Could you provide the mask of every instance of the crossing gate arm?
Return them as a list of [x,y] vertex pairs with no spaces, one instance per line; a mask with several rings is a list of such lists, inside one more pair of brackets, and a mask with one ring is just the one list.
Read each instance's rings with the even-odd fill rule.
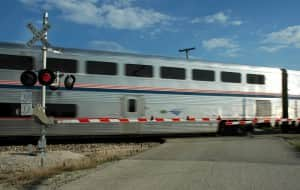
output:
[[87,129],[91,127],[105,128],[107,130],[118,130],[122,134],[149,134],[172,133],[215,133],[218,131],[219,121],[217,120],[190,119],[173,118],[169,119],[163,118],[156,118],[152,120],[145,118],[138,118],[134,119],[122,118],[115,119],[109,118],[78,118],[74,119],[60,119],[56,120],[56,125],[74,127],[74,129],[79,128],[85,127]]

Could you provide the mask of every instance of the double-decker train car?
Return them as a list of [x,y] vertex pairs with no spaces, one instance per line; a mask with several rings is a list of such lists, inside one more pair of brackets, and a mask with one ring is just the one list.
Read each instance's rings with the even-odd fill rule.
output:
[[[93,118],[147,118],[151,120],[158,118],[204,118],[211,121],[218,120],[218,130],[227,125],[237,125],[247,121],[258,123],[262,121],[271,124],[285,124],[286,129],[292,125],[297,126],[298,122],[297,118],[300,112],[298,105],[300,97],[300,71],[294,71],[277,68],[232,64],[194,60],[188,60],[164,57],[111,52],[73,49],[62,49],[62,53],[48,53],[47,68],[53,71],[58,71],[68,74],[72,74],[77,78],[73,90],[66,90],[62,84],[58,90],[47,90],[46,111],[47,115],[59,118],[80,118],[84,117]],[[41,95],[40,84],[32,87],[24,87],[20,82],[20,75],[25,70],[40,70],[42,60],[40,47],[28,48],[21,44],[0,43],[0,118],[9,118],[13,119],[26,118],[32,114],[32,106],[40,102]]]

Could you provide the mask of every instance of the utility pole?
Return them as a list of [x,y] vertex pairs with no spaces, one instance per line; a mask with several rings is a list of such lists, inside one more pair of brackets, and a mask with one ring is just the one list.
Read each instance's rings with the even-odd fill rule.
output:
[[186,54],[186,58],[188,61],[189,57],[189,51],[197,49],[194,47],[193,48],[189,48],[179,49],[179,52],[185,52]]

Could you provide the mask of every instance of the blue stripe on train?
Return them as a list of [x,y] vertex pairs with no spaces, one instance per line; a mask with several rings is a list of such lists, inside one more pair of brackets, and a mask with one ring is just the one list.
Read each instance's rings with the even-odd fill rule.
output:
[[[210,96],[218,96],[239,97],[250,97],[271,98],[279,98],[282,96],[280,95],[273,95],[253,94],[242,94],[236,93],[232,94],[222,93],[215,93],[195,92],[185,92],[169,91],[165,91],[145,90],[140,90],[120,89],[112,89],[92,88],[82,88],[76,87],[72,90],[75,91],[80,91],[101,92],[110,92],[131,93],[139,93],[146,94],[144,93],[151,94],[168,94],[185,95],[189,95]],[[0,88],[19,89],[41,89],[41,86],[27,87],[19,85],[4,85],[0,84]],[[291,97],[288,99],[300,99],[300,95],[296,97]],[[71,91],[62,87],[59,90],[67,91]]]

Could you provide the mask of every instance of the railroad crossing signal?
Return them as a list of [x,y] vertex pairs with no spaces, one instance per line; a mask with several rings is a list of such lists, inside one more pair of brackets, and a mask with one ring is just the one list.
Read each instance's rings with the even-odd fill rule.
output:
[[40,41],[46,48],[50,47],[50,43],[47,40],[46,35],[47,31],[50,27],[50,25],[48,23],[44,24],[43,23],[43,27],[40,31],[31,23],[30,22],[27,26],[33,34],[33,35],[32,39],[28,41],[26,45],[30,47],[32,47],[35,42]]
[[[30,48],[35,42],[40,41],[43,46],[42,47],[42,66],[43,64],[42,70],[39,71],[38,76],[39,81],[43,86],[42,85],[41,96],[41,101],[42,111],[45,115],[46,105],[46,86],[44,85],[49,85],[54,81],[55,77],[55,76],[52,71],[48,70],[46,65],[47,59],[47,49],[48,49],[50,45],[48,41],[47,40],[47,30],[51,27],[48,23],[48,12],[45,12],[43,18],[43,26],[41,30],[40,31],[34,27],[32,23],[29,23],[27,26],[29,29],[33,34],[33,35],[32,39],[28,41],[26,45]],[[42,124],[41,134],[40,139],[38,142],[39,147],[41,154],[41,165],[43,168],[44,164],[45,157],[46,141],[46,128],[45,124]],[[34,85],[34,77],[36,80],[36,75],[33,73],[26,72],[28,73],[23,74],[23,79],[22,83],[25,84],[30,85]],[[21,79],[22,81],[22,76]]]

